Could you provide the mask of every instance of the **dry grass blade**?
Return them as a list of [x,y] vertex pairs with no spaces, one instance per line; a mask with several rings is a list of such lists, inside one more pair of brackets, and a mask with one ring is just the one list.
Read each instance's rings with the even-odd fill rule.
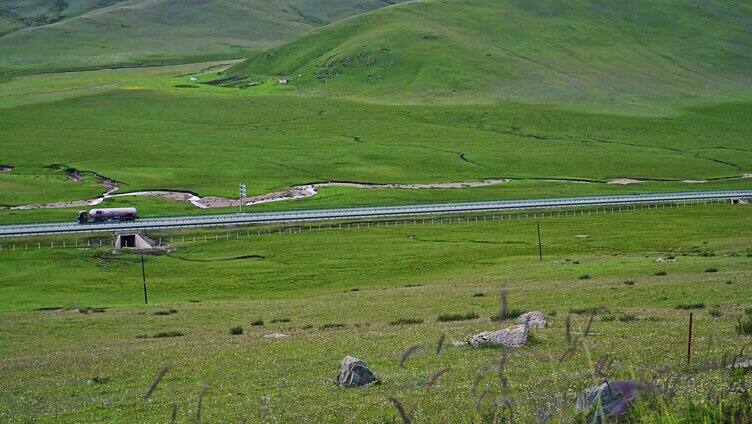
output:
[[592,328],[592,325],[594,321],[596,315],[596,311],[594,310],[590,313],[589,317],[588,322],[582,334],[583,338],[585,338],[589,335]]
[[571,326],[571,315],[568,315],[565,320],[565,338],[568,345],[571,345],[572,341]]
[[398,412],[404,424],[412,424],[412,420],[410,416],[400,401],[395,398],[391,397],[388,399],[394,407]]
[[557,364],[561,364],[566,358],[570,357],[574,354],[576,350],[575,346],[570,346],[563,352],[557,360]]
[[266,419],[270,418],[271,414],[270,412],[269,401],[267,397],[262,397],[259,401],[260,416],[264,419]]
[[439,354],[440,354],[443,349],[444,344],[446,336],[445,332],[444,334],[443,332],[439,339],[437,345],[436,353]]
[[595,378],[599,378],[607,379],[609,375],[611,368],[613,364],[613,359],[609,358],[606,356],[602,356],[597,359],[594,365],[593,370],[593,375]]
[[440,369],[430,376],[426,383],[425,387],[430,390],[435,384],[442,375],[449,371],[450,371],[450,367],[445,367],[441,369]]
[[209,388],[209,386],[207,385],[203,387],[203,388],[199,394],[197,401],[195,415],[195,419],[196,423],[200,423],[201,422],[201,418],[203,403],[203,399],[207,392]]
[[506,349],[502,349],[501,356],[499,363],[498,374],[500,385],[501,391],[506,391],[508,388],[508,380],[506,374],[506,367],[508,363],[509,358],[509,354]]
[[477,398],[477,390],[482,379],[484,375],[483,372],[479,371],[476,375],[473,382],[471,389],[471,393],[473,397]]
[[422,348],[422,346],[417,344],[412,346],[411,346],[404,351],[403,352],[400,359],[400,367],[404,367],[405,364],[408,359],[420,349]]
[[155,377],[153,381],[147,390],[144,396],[144,402],[148,401],[156,389],[158,385],[168,371],[171,369],[172,365],[166,365],[161,368]]
[[175,424],[177,420],[178,407],[177,403],[173,402],[172,407],[171,420],[171,424]]

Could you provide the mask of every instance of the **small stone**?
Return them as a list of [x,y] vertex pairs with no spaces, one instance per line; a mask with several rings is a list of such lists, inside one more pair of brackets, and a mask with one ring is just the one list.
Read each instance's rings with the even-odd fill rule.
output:
[[460,341],[454,340],[450,343],[455,347],[460,347],[465,346],[469,343],[466,341]]
[[536,311],[532,311],[523,314],[519,316],[517,320],[518,324],[524,325],[528,325],[529,328],[543,328],[547,326],[547,321],[545,316],[542,312]]
[[592,387],[582,392],[576,402],[576,408],[578,412],[588,413],[587,424],[600,424],[602,416],[611,417],[618,417],[625,414],[632,401],[636,398],[640,391],[646,390],[650,388],[647,384],[631,380],[623,380],[619,381],[611,381],[598,386]]
[[283,333],[275,332],[274,333],[270,333],[263,336],[263,337],[267,338],[276,339],[284,339],[290,336],[288,335]]
[[365,363],[361,360],[355,357],[347,355],[343,358],[340,367],[339,373],[337,379],[339,386],[344,387],[359,387],[378,383],[379,381]]
[[728,365],[727,368],[730,369],[740,369],[745,371],[746,372],[751,372],[752,370],[752,359],[738,359],[733,362],[733,363]]
[[474,347],[504,347],[515,348],[525,346],[528,341],[528,328],[524,325],[517,325],[501,330],[488,332],[483,332],[472,336],[469,341],[470,345]]

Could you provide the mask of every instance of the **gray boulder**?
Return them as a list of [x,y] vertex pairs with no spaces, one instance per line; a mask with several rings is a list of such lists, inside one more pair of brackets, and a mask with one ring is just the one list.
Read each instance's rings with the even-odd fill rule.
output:
[[523,314],[518,317],[517,322],[522,325],[527,324],[529,328],[534,328],[538,329],[543,328],[547,326],[547,321],[545,316],[542,312],[536,311],[532,311]]
[[343,358],[337,379],[338,384],[342,387],[360,387],[380,382],[373,373],[363,361],[355,357],[347,355]]
[[648,390],[650,386],[644,383],[631,380],[620,380],[607,382],[599,386],[589,388],[581,393],[577,399],[576,404],[576,410],[587,414],[587,422],[590,424],[601,424],[603,418],[612,418],[621,416],[627,412],[629,406],[636,398],[640,391]]
[[472,347],[504,347],[515,348],[525,346],[528,341],[528,327],[524,325],[517,325],[501,330],[484,332],[474,335],[470,338],[469,342]]

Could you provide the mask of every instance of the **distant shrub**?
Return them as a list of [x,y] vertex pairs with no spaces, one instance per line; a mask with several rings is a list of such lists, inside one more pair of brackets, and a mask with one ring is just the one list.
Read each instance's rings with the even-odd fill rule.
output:
[[575,264],[576,265],[581,263],[577,260],[573,261],[572,260],[572,264]]
[[136,337],[138,338],[162,338],[179,337],[184,336],[184,333],[180,331],[172,330],[174,331],[165,331],[157,333],[153,335],[140,335]]
[[674,260],[676,257],[676,255],[674,254],[670,254],[666,256],[666,259],[670,260]]
[[307,324],[301,327],[304,330],[312,329],[314,326],[311,324]]
[[438,320],[440,322],[460,321],[465,320],[473,320],[479,318],[479,315],[475,312],[471,311],[464,314],[458,313],[447,313],[439,315]]
[[736,332],[740,335],[745,335],[752,336],[752,314],[746,314],[745,316],[739,317],[737,323],[736,328]]
[[[507,320],[515,319],[517,318],[524,313],[522,310],[516,309],[510,309],[507,313],[506,321]],[[496,314],[490,317],[491,321],[503,321],[500,316],[500,314]]]
[[345,328],[346,326],[345,324],[339,323],[326,323],[320,327],[321,330],[334,329],[341,328]]
[[89,380],[93,383],[98,384],[105,384],[109,383],[111,379],[108,377],[104,377],[96,376]]
[[601,319],[602,322],[611,322],[616,320],[616,317],[613,315],[605,315],[607,316],[603,316]]
[[260,319],[257,319],[250,324],[253,326],[262,326],[264,325],[264,321]]
[[635,315],[630,314],[626,314],[619,316],[619,318],[618,318],[620,322],[633,322],[638,320],[638,319]]
[[715,308],[708,311],[709,315],[714,318],[720,318],[722,315],[723,317],[723,312],[719,309]]
[[592,277],[588,274],[583,274],[579,276],[578,279],[582,280],[586,280],[591,278]]
[[418,287],[424,286],[423,285],[423,284],[408,284],[403,287],[409,288]]
[[752,306],[748,307],[746,307],[745,310],[745,314],[749,316],[752,316]]
[[101,313],[105,312],[105,308],[82,307],[81,307],[78,308],[79,313],[86,314],[97,313]]
[[594,307],[572,308],[569,309],[569,313],[574,314],[580,315],[591,314],[600,314],[608,312],[608,309],[603,306],[596,306]]
[[626,285],[631,286],[635,284],[635,281],[632,279],[627,279],[629,280],[625,280],[624,283]]
[[242,335],[244,331],[242,326],[235,326],[230,329],[230,334],[233,335]]
[[270,321],[272,323],[287,323],[291,321],[289,318],[278,318]]
[[407,325],[422,324],[423,320],[422,319],[412,318],[399,318],[397,319],[389,322],[390,325],[396,326],[403,325]]
[[713,267],[709,268],[704,271],[707,273],[714,273],[718,272],[718,269]]
[[666,276],[667,274],[667,272],[663,270],[658,270],[660,271],[657,271],[652,275],[657,276]]
[[473,297],[484,297],[485,295],[485,293],[481,292],[477,292],[473,294]]
[[160,310],[162,311],[158,311],[154,312],[154,315],[158,316],[162,316],[171,315],[172,312],[169,310]]
[[676,309],[681,310],[687,310],[702,309],[706,307],[707,306],[703,303],[690,303],[686,304],[680,304],[676,305]]

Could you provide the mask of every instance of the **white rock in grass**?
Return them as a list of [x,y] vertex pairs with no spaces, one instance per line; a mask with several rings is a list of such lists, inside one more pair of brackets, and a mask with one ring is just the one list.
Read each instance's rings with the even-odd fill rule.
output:
[[290,336],[288,335],[283,333],[276,332],[268,334],[267,334],[262,337],[276,339],[284,339]]
[[525,346],[528,341],[528,327],[524,325],[517,325],[502,330],[487,332],[483,332],[472,336],[469,341],[470,345],[474,347],[504,347],[515,348]]
[[536,311],[532,311],[520,315],[517,319],[518,324],[524,325],[527,324],[529,328],[543,328],[547,326],[547,321],[545,316],[542,312]]
[[359,387],[380,382],[373,373],[363,361],[355,357],[347,355],[342,359],[339,372],[337,379],[337,383],[343,387]]

